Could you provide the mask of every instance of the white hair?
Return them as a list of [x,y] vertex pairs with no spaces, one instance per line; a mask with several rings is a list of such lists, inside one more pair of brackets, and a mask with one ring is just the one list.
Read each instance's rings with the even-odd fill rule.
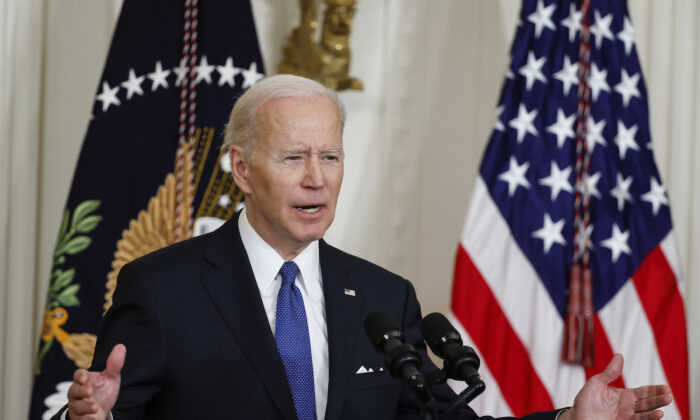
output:
[[244,156],[250,157],[255,146],[256,134],[256,120],[259,109],[268,101],[281,98],[309,98],[328,97],[333,101],[337,109],[341,125],[341,134],[346,120],[346,112],[344,106],[334,91],[313,80],[294,75],[282,74],[265,78],[247,90],[236,102],[231,112],[229,120],[225,128],[222,147],[227,149],[234,145],[241,146]]

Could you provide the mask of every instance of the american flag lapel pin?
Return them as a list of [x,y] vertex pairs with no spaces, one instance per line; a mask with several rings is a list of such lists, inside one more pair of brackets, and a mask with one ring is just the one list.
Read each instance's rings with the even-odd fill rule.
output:
[[356,294],[355,290],[351,289],[344,288],[344,294],[350,296],[356,296]]

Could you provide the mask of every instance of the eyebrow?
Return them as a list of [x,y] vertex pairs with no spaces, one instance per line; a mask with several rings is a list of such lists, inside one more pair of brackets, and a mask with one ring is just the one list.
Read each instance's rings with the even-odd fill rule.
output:
[[[306,155],[309,154],[308,150],[300,149],[287,149],[289,150],[284,150],[280,152],[283,154],[302,154]],[[338,153],[343,153],[343,149],[342,148],[340,149],[334,149],[324,150],[318,153],[321,153],[319,154]]]

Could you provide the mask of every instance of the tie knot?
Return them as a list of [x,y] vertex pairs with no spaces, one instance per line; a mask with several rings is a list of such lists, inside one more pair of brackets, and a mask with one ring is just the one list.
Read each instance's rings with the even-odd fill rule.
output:
[[291,261],[284,262],[280,270],[281,277],[284,284],[293,283],[295,280],[296,274],[298,273],[299,269],[296,263]]

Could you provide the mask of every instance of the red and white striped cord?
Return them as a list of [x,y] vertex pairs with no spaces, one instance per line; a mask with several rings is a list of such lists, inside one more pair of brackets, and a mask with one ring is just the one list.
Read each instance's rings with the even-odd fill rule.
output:
[[192,232],[193,216],[193,195],[188,193],[186,203],[183,197],[185,185],[189,186],[188,190],[193,191],[194,172],[189,170],[189,176],[185,177],[185,158],[190,160],[190,168],[194,168],[194,156],[192,148],[194,141],[194,135],[196,127],[196,78],[198,27],[198,0],[186,0],[185,3],[183,44],[181,66],[184,66],[185,76],[181,84],[179,126],[178,131],[179,135],[175,169],[176,181],[176,194],[174,226],[176,242],[187,237],[181,233],[181,227],[183,212],[187,212],[187,232]]
[[563,353],[563,359],[568,362],[590,366],[593,362],[593,319],[594,315],[592,285],[592,275],[589,267],[590,219],[590,194],[587,183],[590,164],[590,155],[586,139],[591,105],[590,94],[591,90],[588,82],[591,52],[590,41],[590,0],[582,0],[578,71],[576,137],[576,164],[574,231],[574,247],[573,264],[570,272],[569,287],[569,298],[565,323]]

